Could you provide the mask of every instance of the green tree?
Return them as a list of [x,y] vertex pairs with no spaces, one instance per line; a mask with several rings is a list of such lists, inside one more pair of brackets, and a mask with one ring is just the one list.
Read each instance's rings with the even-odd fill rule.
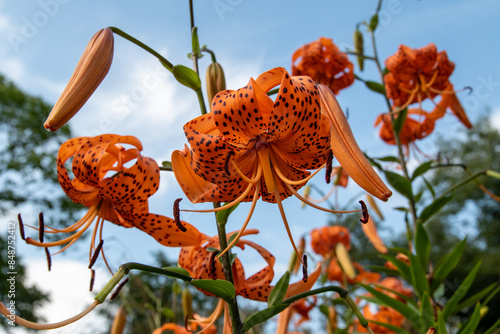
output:
[[[456,287],[454,282],[461,282],[477,262],[482,261],[482,266],[469,293],[469,296],[496,282],[500,284],[500,203],[491,197],[482,190],[477,182],[471,182],[455,191],[453,200],[442,209],[439,214],[427,223],[428,231],[433,247],[433,258],[438,259],[458,243],[459,239],[467,236],[467,246],[460,263],[450,276],[445,287],[445,297],[450,297]],[[487,169],[500,172],[500,133],[491,126],[489,115],[484,115],[475,123],[473,128],[458,136],[438,139],[437,143],[443,157],[442,164],[451,166],[437,168],[430,182],[435,186],[437,194],[447,189],[469,175],[468,170],[473,172]],[[497,321],[500,308],[500,295],[498,294],[489,302],[489,311],[482,320],[477,332],[480,333]],[[477,180],[493,193],[500,194],[500,180],[487,177],[482,177]],[[465,319],[468,314],[458,314],[458,317]]]
[[[56,134],[50,133],[44,129],[43,123],[51,109],[50,105],[38,98],[25,93],[0,74],[0,216],[11,223],[20,211],[33,213],[44,212],[51,224],[55,224],[71,219],[76,210],[76,206],[68,199],[60,188],[57,181],[56,168],[57,151],[60,144],[71,136],[70,129],[66,127]],[[48,296],[33,286],[26,284],[26,269],[20,256],[16,253],[15,276],[15,288],[16,314],[31,321],[38,321],[43,320],[38,316],[36,311],[48,300]],[[9,297],[10,285],[7,280],[10,276],[8,272],[14,271],[8,269],[8,239],[4,235],[0,236],[0,300],[7,303],[11,298]],[[6,321],[2,321],[1,326],[8,331],[12,328]],[[21,238],[17,234],[16,243],[21,242]]]

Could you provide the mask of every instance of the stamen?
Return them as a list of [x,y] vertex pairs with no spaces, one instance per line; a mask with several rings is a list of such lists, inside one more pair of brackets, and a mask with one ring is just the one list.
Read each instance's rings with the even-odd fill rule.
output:
[[[248,195],[253,185],[252,183],[251,184],[250,182],[245,190],[237,199],[218,208],[203,210],[189,210],[185,209],[180,211],[191,212],[196,212],[200,213],[209,212],[217,212],[225,210],[230,208],[238,204],[245,199]],[[260,165],[258,163],[258,167],[256,172],[253,178],[257,179],[261,180],[260,179],[262,175],[262,169]],[[257,183],[258,186],[261,183]]]
[[101,239],[92,257],[88,267],[90,269],[92,269],[92,267],[95,263],[96,262],[100,252],[103,245],[104,240]]
[[308,279],[308,275],[307,268],[308,268],[307,261],[307,256],[308,255],[304,254],[302,259],[303,267],[303,276],[302,280],[305,284],[306,283]]
[[91,293],[93,290],[93,289],[95,278],[95,270],[91,269],[91,276],[89,290]]
[[[252,179],[250,179],[245,175],[243,173],[238,167],[235,161],[231,159],[231,163],[239,175],[245,182],[253,184],[258,183],[256,182],[260,181],[260,177],[256,177]],[[256,160],[256,164],[258,164],[258,163]]]
[[[287,234],[294,250],[298,257],[300,257],[299,252],[294,242],[286,217],[282,203],[278,188],[276,187],[274,191],[274,193],[278,207],[284,223]],[[304,266],[304,263],[302,259],[301,260],[301,261]]]
[[18,214],[19,229],[21,238],[23,239],[21,240],[26,240],[25,237],[24,225],[22,219],[21,214]]
[[333,153],[331,149],[329,149],[328,152],[326,163],[326,170],[325,179],[327,184],[330,184],[331,180],[331,177],[333,169],[332,165],[333,163]]
[[235,152],[233,151],[228,151],[228,153],[225,160],[224,169],[227,175],[230,176],[231,174],[229,168],[229,163],[231,156],[234,156],[235,154]]
[[123,287],[128,283],[129,279],[130,278],[126,278],[116,289],[112,295],[110,296],[110,300],[112,300],[116,298]]
[[242,226],[242,227],[236,236],[228,246],[219,254],[218,253],[217,259],[218,259],[236,244],[239,239],[243,234],[252,216],[257,202],[258,196],[259,192],[260,194],[261,185],[259,182],[256,186],[251,206],[249,212],[245,221]]
[[360,212],[363,210],[340,211],[342,210],[333,210],[321,207],[313,203],[302,196],[290,185],[286,183],[284,183],[287,188],[300,200],[306,204],[319,210],[324,211],[330,213],[353,213]]
[[285,183],[291,185],[302,185],[306,183],[316,175],[326,164],[324,164],[320,167],[313,173],[305,178],[301,180],[295,181],[291,180],[284,176],[280,170],[279,170],[277,161],[273,151],[271,150],[270,149],[269,154],[273,167],[274,170],[280,179]]
[[219,252],[217,249],[216,251],[212,252],[210,258],[209,263],[209,277],[214,280],[218,279],[217,278],[216,267],[216,257]]
[[187,230],[182,223],[180,219],[180,214],[179,203],[182,199],[183,198],[179,198],[174,201],[173,210],[174,219],[177,226],[182,232],[186,232]]
[[360,200],[359,203],[361,204],[362,210],[362,217],[360,218],[360,222],[364,224],[368,223],[369,217],[369,216],[366,204],[365,205],[364,201]]
[[51,261],[51,257],[48,247],[45,247],[45,252],[47,261],[48,271],[51,271],[51,266],[52,262]]
[[44,241],[44,217],[42,212],[40,212],[39,215],[39,240],[42,244]]
[[190,333],[194,331],[190,329],[188,327],[189,324],[188,324],[190,317],[189,313],[188,315],[185,316],[184,321],[184,326],[186,331]]

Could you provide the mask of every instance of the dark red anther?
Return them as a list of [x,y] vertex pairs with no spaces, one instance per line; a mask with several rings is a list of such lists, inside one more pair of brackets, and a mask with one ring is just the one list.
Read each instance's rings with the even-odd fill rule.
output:
[[174,219],[177,226],[182,232],[186,232],[187,230],[185,226],[182,223],[180,219],[180,214],[179,203],[182,199],[183,198],[179,198],[174,201],[173,210]]
[[110,298],[110,300],[112,300],[116,298],[118,294],[121,290],[128,282],[129,279],[127,277],[117,288],[113,293]]
[[18,214],[19,229],[21,238],[24,240],[26,240],[25,237],[24,225],[22,219],[21,214]]
[[185,316],[184,321],[184,326],[186,331],[191,333],[192,332],[194,331],[192,329],[191,331],[188,327],[188,322],[190,318],[190,315],[189,314]]
[[103,245],[104,240],[101,239],[92,257],[88,267],[90,269],[92,269],[92,267],[95,263],[96,262],[100,252]]
[[227,155],[225,159],[224,169],[226,174],[229,176],[230,176],[231,172],[230,174],[229,164],[231,156],[234,156],[235,154],[235,152],[233,151],[228,151]]
[[47,261],[48,271],[51,271],[51,266],[52,262],[51,261],[51,257],[48,247],[45,247],[45,252]]
[[44,217],[42,212],[40,212],[39,215],[39,240],[42,244],[44,241]]
[[362,217],[360,218],[360,222],[363,222],[361,223],[366,224],[368,222],[369,218],[369,216],[366,204],[365,205],[364,201],[360,200],[359,203],[361,204],[362,212]]
[[212,252],[210,258],[209,271],[209,275],[214,281],[217,277],[216,268],[216,259],[215,259],[219,252],[219,251],[215,250],[217,251]]
[[91,269],[91,276],[89,290],[91,293],[93,290],[93,289],[95,278],[95,270]]
[[331,181],[331,177],[333,169],[333,153],[331,149],[327,151],[329,152],[328,153],[326,163],[326,170],[325,179],[327,184],[329,184]]
[[308,269],[307,260],[307,256],[305,253],[303,256],[303,276],[302,280],[305,284],[307,282],[308,278]]

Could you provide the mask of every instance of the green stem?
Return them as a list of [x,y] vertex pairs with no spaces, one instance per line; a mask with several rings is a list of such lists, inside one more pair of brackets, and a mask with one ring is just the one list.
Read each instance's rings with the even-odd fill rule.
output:
[[201,48],[202,53],[203,52],[207,52],[211,55],[211,59],[213,63],[216,63],[217,62],[215,54],[212,50],[209,49],[204,46],[204,47]]
[[198,100],[200,107],[201,114],[204,115],[207,113],[206,105],[205,104],[202,89],[200,88],[196,90],[196,95],[197,93]]
[[484,173],[488,176],[493,177],[500,180],[500,173],[490,170],[488,170]]
[[478,177],[482,175],[487,175],[487,172],[489,171],[484,170],[475,173],[464,179],[448,189],[437,199],[435,201],[445,197],[450,193],[454,191],[460,187],[464,185]]
[[[231,319],[233,333],[238,334],[242,333],[243,324],[240,317],[239,312],[236,296],[233,299],[227,302]],[[228,250],[222,257],[222,261],[225,278],[229,282],[234,285],[234,281],[233,277],[232,268],[230,260],[231,254],[231,250]],[[222,250],[226,249],[228,245],[227,241],[227,237],[225,228],[225,224],[221,224],[217,223],[220,248]],[[215,202],[213,206],[216,206]]]
[[368,322],[359,309],[354,301],[350,296],[347,290],[337,286],[326,286],[298,294],[292,297],[283,300],[282,304],[290,304],[296,301],[310,296],[319,294],[327,292],[336,292],[352,310],[356,315],[362,327],[367,328]]
[[[411,180],[405,160],[399,135],[394,129],[394,124],[395,120],[394,115],[390,113],[394,137],[397,148],[398,156],[399,163],[403,172],[405,178],[409,180],[411,185]],[[380,64],[376,43],[375,35],[374,31],[370,31],[371,36],[372,44],[375,61],[379,74],[381,78],[381,82],[384,82],[384,73]],[[410,211],[412,217],[413,223],[413,228],[415,233],[416,228],[416,224],[418,217],[416,211],[415,201],[413,193],[412,189],[409,197]],[[389,110],[392,110],[391,104],[386,94],[385,96],[385,100]],[[378,4],[377,11],[379,11],[383,0],[380,0]],[[410,247],[411,245],[411,240],[408,240]]]
[[115,27],[109,27],[113,32],[114,33],[131,42],[135,44],[148,52],[154,56],[170,71],[172,71],[173,65],[166,59],[157,52],[145,44],[133,37],[126,33],[120,29]]
[[194,279],[192,277],[181,274],[180,273],[165,269],[159,268],[138,263],[131,262],[129,263],[123,264],[120,268],[126,270],[127,275],[130,270],[138,270],[146,272],[154,273],[162,275],[171,277],[182,280],[186,282],[190,282]]
[[97,294],[95,298],[99,303],[103,303],[109,294],[125,275],[128,274],[128,270],[125,268],[120,267],[120,268],[112,277],[106,284],[102,290]]

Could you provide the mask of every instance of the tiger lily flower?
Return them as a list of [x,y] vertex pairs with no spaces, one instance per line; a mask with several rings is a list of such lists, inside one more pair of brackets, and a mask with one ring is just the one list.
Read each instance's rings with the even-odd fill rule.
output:
[[[273,287],[270,283],[274,277],[274,269],[275,257],[268,251],[261,246],[251,241],[240,238],[235,245],[243,250],[247,246],[256,250],[268,265],[255,274],[247,278],[242,264],[238,257],[234,260],[232,267],[234,283],[236,294],[252,300],[261,301],[266,302]],[[224,279],[223,269],[220,261],[215,260],[212,253],[208,249],[220,249],[218,237],[209,237],[204,235],[199,244],[192,246],[184,247],[181,249],[178,262],[179,266],[187,270],[194,279]],[[318,265],[309,276],[306,282],[300,281],[289,285],[285,298],[288,298],[302,292],[308,291],[313,285],[319,276],[320,272],[320,265]],[[259,230],[249,229],[243,232],[242,236],[257,234]],[[228,239],[237,232],[233,232],[227,235]],[[212,295],[204,291],[206,295]]]
[[[338,212],[319,207],[298,194],[297,190],[308,182],[331,158],[331,152],[357,183],[378,198],[385,200],[392,194],[372,168],[355,142],[346,119],[330,89],[325,86],[318,86],[309,77],[292,77],[282,68],[275,68],[260,75],[256,80],[251,79],[246,86],[235,91],[225,90],[216,95],[212,104],[212,112],[195,118],[184,126],[185,134],[190,144],[181,151],[173,151],[172,164],[177,181],[192,203],[209,202],[227,202],[225,207],[209,210],[191,210],[199,212],[214,212],[226,209],[243,201],[253,201],[250,211],[241,231],[245,229],[252,215],[258,198],[271,203],[277,203],[290,239],[292,239],[281,201],[292,195],[311,206],[327,212]],[[276,100],[272,100],[266,93],[279,84],[280,88]],[[308,170],[316,170],[313,174]]]
[[[68,140],[59,148],[57,163],[58,180],[65,193],[75,202],[83,205],[89,208],[88,212],[76,223],[63,229],[57,229],[49,227],[42,232],[49,233],[74,233],[62,240],[51,242],[40,242],[30,238],[26,239],[27,243],[42,247],[64,246],[60,252],[68,248],[96,221],[93,231],[89,254],[89,262],[102,250],[96,244],[97,239],[102,240],[104,220],[126,228],[135,227],[149,234],[162,244],[166,246],[176,247],[197,244],[203,235],[189,224],[182,222],[185,232],[181,231],[173,219],[148,212],[148,198],[156,192],[159,186],[159,169],[157,163],[152,159],[141,155],[142,143],[135,137],[106,134],[95,137],[81,137]],[[65,164],[71,157],[74,178],[70,178]],[[129,167],[124,166],[135,159],[135,163]],[[127,150],[120,144],[133,146]]]
[[391,99],[395,108],[392,112],[397,113],[412,104],[418,103],[421,110],[421,102],[428,98],[437,106],[439,105],[433,99],[440,94],[442,98],[440,109],[437,114],[431,117],[434,121],[442,116],[448,107],[467,128],[472,127],[457,97],[452,85],[449,81],[449,77],[454,70],[455,64],[449,60],[445,51],[441,51],[438,53],[435,45],[432,43],[420,49],[414,49],[401,45],[396,53],[386,59],[385,64],[389,73],[384,76],[385,86],[387,92],[387,96]]
[[320,37],[318,40],[304,45],[300,48],[296,50],[292,56],[292,76],[308,76],[318,83],[326,85],[336,94],[341,90],[353,84],[354,78],[353,64],[350,62],[346,53],[340,51],[338,47],[334,44],[331,38]]
[[112,62],[114,45],[113,33],[110,27],[99,31],[92,37],[78,63],[74,72],[71,77],[69,82],[56,103],[44,125],[47,130],[55,131],[68,122],[81,108],[97,88],[109,71]]
[[[396,332],[381,324],[386,324],[391,325],[395,327],[401,328],[406,321],[405,317],[394,309],[384,306],[380,306],[377,312],[372,312],[369,305],[363,306],[363,314],[370,323],[370,328],[372,333],[389,334],[395,334]],[[358,325],[359,323],[357,319],[355,321],[356,332],[368,332],[368,330]]]
[[341,226],[333,225],[314,229],[310,232],[311,238],[311,246],[314,252],[326,258],[333,254],[338,243],[342,243],[348,251],[351,245],[350,242],[350,234],[347,228]]

